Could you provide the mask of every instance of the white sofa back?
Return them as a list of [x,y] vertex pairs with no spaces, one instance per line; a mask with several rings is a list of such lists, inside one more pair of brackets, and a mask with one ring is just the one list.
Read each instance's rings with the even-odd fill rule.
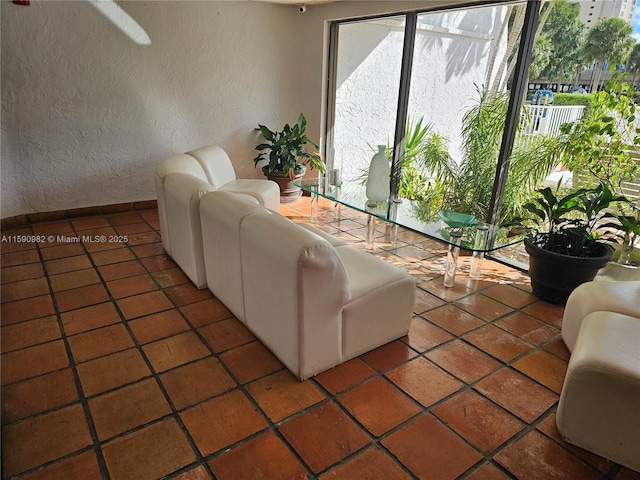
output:
[[243,284],[241,264],[240,233],[240,226],[245,217],[254,214],[270,215],[272,212],[261,206],[256,199],[248,195],[237,194],[223,191],[213,191],[204,196],[200,203],[200,217],[202,229],[204,260],[208,288],[229,308],[241,322],[245,323]]
[[213,185],[216,190],[220,189],[226,184],[237,179],[230,159],[224,149],[216,145],[211,145],[194,150],[187,153],[198,161],[200,165],[205,172],[209,182]]

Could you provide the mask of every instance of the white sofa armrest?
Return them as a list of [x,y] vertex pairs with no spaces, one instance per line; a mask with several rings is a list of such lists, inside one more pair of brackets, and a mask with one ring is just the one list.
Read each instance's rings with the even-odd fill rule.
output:
[[167,220],[165,204],[164,184],[166,176],[170,173],[185,173],[190,174],[204,181],[208,181],[205,172],[196,159],[189,155],[185,154],[179,154],[168,158],[161,162],[156,168],[154,179],[158,205],[159,219],[162,243],[167,254],[171,255],[171,249],[170,240],[167,228]]
[[583,319],[591,313],[598,311],[608,311],[640,318],[640,281],[591,281],[578,286],[570,295],[565,306],[561,332],[563,340],[569,351],[573,351]]
[[164,185],[168,232],[172,250],[171,255],[174,260],[191,280],[198,289],[206,288],[206,278],[203,254],[201,226],[199,206],[201,198],[213,189],[210,184],[194,176],[183,173],[170,173],[165,178]]
[[343,311],[342,327],[343,353],[345,360],[359,355],[405,335],[408,333],[413,315],[416,288],[414,278],[404,270],[385,261],[369,253],[350,246],[338,246],[336,249],[346,272],[350,286],[351,296]]

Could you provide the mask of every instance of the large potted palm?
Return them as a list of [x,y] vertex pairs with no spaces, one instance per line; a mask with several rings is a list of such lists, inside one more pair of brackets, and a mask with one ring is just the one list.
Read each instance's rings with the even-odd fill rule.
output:
[[254,159],[255,167],[261,162],[266,160],[266,164],[261,168],[267,178],[276,182],[280,186],[281,196],[281,202],[286,203],[296,200],[301,194],[300,188],[292,184],[294,180],[301,177],[305,174],[307,166],[312,169],[316,169],[324,174],[325,166],[318,151],[318,146],[306,136],[306,119],[301,112],[295,125],[291,126],[286,123],[281,131],[274,131],[263,125],[259,125],[258,127],[265,142],[258,144],[255,149],[260,152]]
[[602,182],[596,188],[582,188],[563,196],[558,195],[559,186],[554,190],[549,187],[538,190],[539,197],[523,206],[532,216],[527,220],[515,219],[515,224],[525,228],[529,233],[524,242],[525,248],[529,256],[529,274],[534,295],[543,300],[556,304],[564,304],[570,294],[578,285],[594,279],[599,269],[605,266],[612,258],[614,251],[609,241],[599,235],[599,230],[605,226],[603,219],[607,214],[607,210],[615,204],[623,204],[628,202],[624,197],[616,195]]

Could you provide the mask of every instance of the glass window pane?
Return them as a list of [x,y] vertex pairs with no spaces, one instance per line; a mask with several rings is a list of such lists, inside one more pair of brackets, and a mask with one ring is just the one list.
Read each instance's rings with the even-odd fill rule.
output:
[[484,220],[487,216],[505,121],[508,98],[506,78],[507,64],[501,64],[507,50],[508,29],[501,29],[511,10],[508,6],[501,5],[423,14],[418,15],[410,88],[404,168],[401,184],[401,196],[413,199],[424,199],[430,206],[432,216],[440,207],[474,215]]
[[343,180],[361,179],[366,173],[377,145],[392,145],[394,135],[400,80],[402,55],[404,38],[404,16],[340,24],[337,58],[335,104],[335,116],[333,130],[333,167],[341,170]]

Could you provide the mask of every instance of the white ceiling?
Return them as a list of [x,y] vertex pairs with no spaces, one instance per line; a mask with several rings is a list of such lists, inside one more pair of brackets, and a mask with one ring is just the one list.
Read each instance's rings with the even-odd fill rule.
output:
[[253,0],[258,1],[269,3],[283,4],[294,5],[309,5],[318,4],[331,3],[342,0]]

